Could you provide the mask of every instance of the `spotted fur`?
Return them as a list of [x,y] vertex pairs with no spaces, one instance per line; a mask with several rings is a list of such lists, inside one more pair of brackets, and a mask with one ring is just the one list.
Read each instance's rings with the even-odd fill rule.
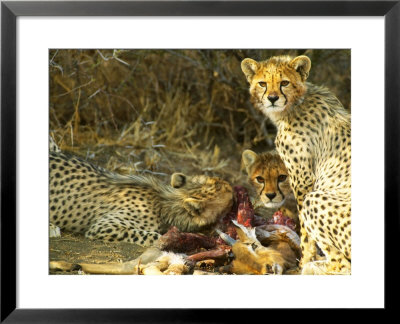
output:
[[[280,56],[261,62],[246,58],[242,63],[242,69],[250,85],[251,100],[256,107],[273,121],[277,127],[276,147],[289,173],[290,181],[298,203],[301,226],[301,245],[303,254],[301,264],[304,273],[350,273],[351,265],[351,128],[350,115],[340,102],[328,89],[306,82],[311,66],[311,60],[305,56],[296,57]],[[316,257],[315,241],[322,250],[326,257],[325,261],[312,262]]]
[[265,152],[258,154],[250,150],[245,150],[242,154],[242,160],[248,176],[248,181],[251,186],[253,194],[256,198],[256,205],[259,200],[263,206],[270,209],[283,211],[285,215],[291,217],[295,221],[297,230],[299,228],[299,224],[297,206],[292,189],[290,185],[289,175],[284,163],[276,151]]
[[248,175],[248,181],[252,186],[257,196],[266,208],[278,208],[282,206],[288,196],[292,194],[287,170],[282,160],[276,152],[267,152],[258,154],[250,150],[245,150],[242,154],[242,159]]
[[124,176],[109,172],[90,163],[78,157],[63,153],[52,151],[50,155],[50,222],[60,227],[64,230],[84,234],[89,239],[100,239],[112,242],[117,241],[131,242],[144,246],[152,245],[170,226],[176,226],[182,231],[203,231],[217,222],[218,218],[231,208],[233,191],[230,185],[222,179],[203,176],[188,177],[180,173],[173,174],[171,178],[171,185],[166,185],[154,177],[148,176]]

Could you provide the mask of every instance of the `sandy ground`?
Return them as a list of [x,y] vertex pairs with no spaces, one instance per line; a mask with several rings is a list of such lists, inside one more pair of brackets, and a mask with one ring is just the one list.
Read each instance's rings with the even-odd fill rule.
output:
[[[121,262],[132,260],[141,255],[146,248],[130,243],[111,243],[100,241],[95,241],[87,239],[82,235],[67,233],[63,233],[61,238],[50,238],[49,251],[49,257],[50,261],[64,261],[76,264],[80,262],[89,263],[98,263]],[[50,270],[50,274],[78,274],[78,271],[60,271]]]

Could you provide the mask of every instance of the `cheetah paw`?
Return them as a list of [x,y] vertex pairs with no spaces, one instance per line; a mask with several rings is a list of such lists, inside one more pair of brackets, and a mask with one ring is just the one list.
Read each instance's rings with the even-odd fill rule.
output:
[[343,267],[341,268],[335,263],[329,263],[326,261],[313,261],[315,262],[310,262],[306,263],[302,269],[302,275],[350,275],[351,273],[350,268]]
[[326,275],[327,273],[325,269],[326,262],[322,261],[312,261],[314,262],[309,262],[307,263],[303,266],[301,274],[304,275]]

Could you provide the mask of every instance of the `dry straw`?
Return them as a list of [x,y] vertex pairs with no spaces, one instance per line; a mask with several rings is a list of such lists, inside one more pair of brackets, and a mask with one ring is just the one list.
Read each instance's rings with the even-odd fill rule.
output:
[[124,173],[152,173],[162,177],[175,171],[219,175],[233,182],[240,178],[240,156],[244,149],[266,150],[272,148],[275,135],[275,127],[253,108],[249,101],[248,88],[245,78],[240,69],[240,61],[247,57],[262,60],[274,55],[286,54],[295,55],[305,54],[311,58],[313,65],[309,80],[317,84],[324,84],[334,92],[346,107],[350,107],[350,50],[112,50],[108,49],[88,50],[61,50],[50,50],[49,56],[50,76],[50,131],[62,149],[72,151],[109,169]]

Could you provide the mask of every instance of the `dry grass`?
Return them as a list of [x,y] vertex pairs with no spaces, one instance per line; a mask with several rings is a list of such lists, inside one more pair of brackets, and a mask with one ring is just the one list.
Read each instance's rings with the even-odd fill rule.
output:
[[192,173],[197,172],[222,176],[232,181],[238,181],[241,152],[247,148],[264,150],[272,148],[275,131],[274,126],[251,107],[246,81],[240,69],[240,61],[246,57],[262,60],[273,55],[286,54],[296,55],[305,54],[311,58],[313,65],[309,81],[328,86],[338,97],[346,107],[350,107],[350,50],[108,50],[50,50],[49,56],[50,68],[50,130],[61,149],[73,151],[110,169],[125,173],[148,172],[162,176],[177,171]]

